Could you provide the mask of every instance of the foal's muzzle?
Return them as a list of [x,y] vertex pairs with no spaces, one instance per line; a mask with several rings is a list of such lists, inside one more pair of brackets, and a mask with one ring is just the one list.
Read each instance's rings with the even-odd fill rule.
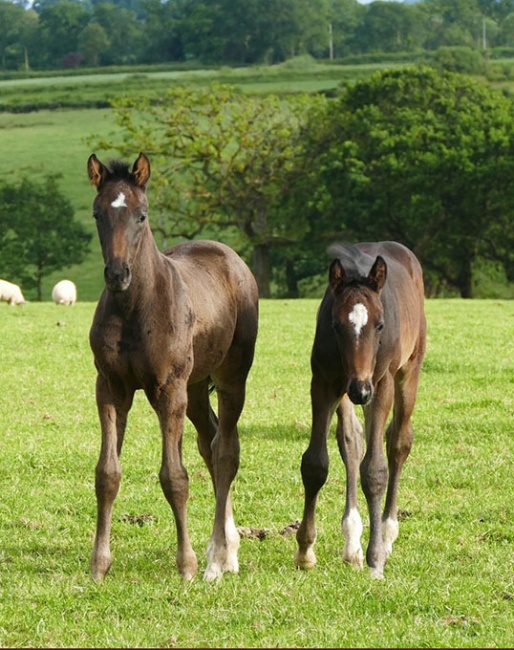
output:
[[373,396],[373,384],[369,381],[363,381],[354,379],[349,382],[347,392],[349,397],[352,402],[357,405],[365,405],[369,403]]
[[117,292],[125,291],[129,287],[131,280],[131,271],[128,264],[119,260],[113,260],[105,265],[104,274],[105,284],[110,291]]

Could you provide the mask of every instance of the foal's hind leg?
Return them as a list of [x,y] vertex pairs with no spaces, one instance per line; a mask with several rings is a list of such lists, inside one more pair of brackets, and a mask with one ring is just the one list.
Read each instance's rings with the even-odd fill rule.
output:
[[95,486],[97,503],[97,523],[95,539],[91,560],[92,577],[96,580],[102,580],[111,566],[110,537],[113,503],[118,493],[121,476],[121,469],[119,458],[121,452],[126,425],[128,412],[132,404],[133,393],[126,393],[121,386],[115,397],[110,385],[103,376],[98,374],[96,388],[96,397],[102,435],[100,456],[96,468]]
[[238,551],[240,543],[240,537],[234,522],[230,492],[231,485],[237,473],[239,465],[239,439],[237,425],[245,400],[245,383],[229,384],[218,382],[217,388],[219,411],[219,423],[218,430],[212,442],[212,452],[216,501],[214,524],[213,531],[207,548],[207,567],[203,577],[207,580],[213,580],[220,577],[225,572],[238,572],[239,568],[238,557]]
[[387,556],[391,554],[393,544],[398,537],[399,527],[397,516],[397,496],[401,472],[412,446],[413,436],[411,418],[415,403],[419,377],[419,369],[416,364],[399,371],[395,378],[395,398],[393,416],[386,432],[386,443],[389,471],[389,477],[382,523],[382,532],[385,549]]
[[344,514],[342,520],[342,530],[345,541],[343,552],[343,560],[357,567],[363,567],[363,551],[361,545],[361,537],[363,529],[361,518],[358,511],[357,487],[359,474],[359,468],[363,450],[362,427],[355,413],[354,407],[347,395],[344,395],[336,410],[338,421],[336,436],[340,453],[346,468],[346,501]]
[[199,451],[210,473],[214,488],[216,490],[212,450],[212,442],[218,430],[218,419],[210,404],[209,395],[209,382],[206,380],[202,382],[188,386],[188,395],[187,416],[194,426],[197,432],[197,443]]

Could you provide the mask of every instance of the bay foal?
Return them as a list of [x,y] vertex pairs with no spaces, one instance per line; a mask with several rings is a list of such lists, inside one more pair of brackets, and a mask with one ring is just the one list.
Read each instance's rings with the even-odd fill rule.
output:
[[[345,541],[343,560],[357,566],[363,566],[363,554],[361,543],[362,523],[357,507],[357,482],[359,474],[369,510],[370,534],[366,557],[372,576],[382,578],[387,558],[398,535],[397,494],[401,471],[412,445],[411,415],[415,404],[419,376],[425,351],[426,327],[422,270],[413,253],[400,244],[392,242],[334,246],[330,251],[335,257],[329,269],[329,285],[320,306],[311,358],[312,379],[311,383],[312,429],[309,445],[302,458],[301,470],[305,491],[303,520],[297,532],[298,550],[294,559],[300,568],[311,568],[317,563],[313,549],[316,538],[315,513],[318,494],[328,475],[327,435],[334,412],[337,416],[336,435],[340,453],[346,468],[346,503],[341,525]],[[365,424],[366,452],[362,458],[362,429],[352,404],[362,404]],[[384,428],[393,403],[393,415],[386,432],[387,465],[383,453]],[[384,511],[381,515],[382,499],[387,487]]]
[[[190,542],[187,522],[188,476],[182,461],[182,436],[186,413],[198,432],[198,447],[212,477],[216,500],[213,531],[208,545],[205,578],[211,581],[227,571],[238,572],[239,535],[234,523],[229,490],[238,470],[239,448],[237,425],[244,403],[246,379],[252,363],[257,332],[258,294],[255,279],[245,264],[228,246],[210,241],[182,243],[161,254],[157,248],[149,225],[146,188],[150,175],[150,162],[144,154],[140,154],[132,167],[118,160],[104,166],[93,153],[87,164],[89,179],[97,190],[93,208],[105,265],[105,287],[98,304],[90,332],[90,342],[97,370],[96,397],[102,435],[100,456],[96,469],[97,525],[91,563],[93,577],[98,580],[104,577],[111,565],[110,538],[113,502],[118,492],[121,474],[120,458],[128,415],[136,389],[143,389],[158,417],[162,434],[162,463],[159,476],[162,488],[174,514],[177,533],[177,564],[180,575],[191,580],[197,569],[197,559]],[[209,388],[211,381],[217,391],[219,419],[209,404]]]

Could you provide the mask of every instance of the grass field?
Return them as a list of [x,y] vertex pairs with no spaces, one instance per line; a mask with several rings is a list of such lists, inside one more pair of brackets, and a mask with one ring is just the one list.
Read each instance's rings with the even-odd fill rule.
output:
[[[198,576],[191,584],[183,584],[175,569],[175,533],[171,513],[159,486],[160,443],[156,417],[141,394],[131,412],[122,462],[123,483],[115,507],[112,540],[114,564],[104,584],[94,584],[88,574],[95,519],[94,470],[99,450],[99,429],[94,398],[94,368],[87,338],[95,304],[82,302],[69,309],[46,303],[13,308],[0,303],[0,336],[3,342],[0,406],[0,647],[511,647],[514,639],[514,438],[511,431],[514,412],[514,303],[510,301],[428,301],[429,346],[414,418],[415,443],[403,474],[399,496],[401,529],[383,582],[371,581],[367,572],[342,565],[340,519],[343,507],[344,471],[332,436],[330,440],[331,472],[318,504],[317,569],[306,573],[294,568],[295,539],[281,531],[301,516],[304,495],[298,466],[310,432],[309,357],[318,300],[262,301],[259,339],[240,428],[241,467],[233,489],[236,525],[268,529],[265,539],[242,538],[239,576],[227,575],[219,583],[207,584]],[[213,518],[213,498],[208,473],[197,454],[194,433],[188,424],[183,452],[191,481],[190,530],[202,570]],[[360,501],[364,523],[368,518],[361,494]]]

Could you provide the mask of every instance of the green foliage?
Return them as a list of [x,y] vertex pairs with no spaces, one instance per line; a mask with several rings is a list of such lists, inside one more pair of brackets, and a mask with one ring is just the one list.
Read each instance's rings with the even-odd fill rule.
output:
[[[248,94],[305,90],[313,91],[334,88],[343,77],[353,80],[368,78],[379,66],[322,65],[318,62],[313,71],[284,70],[279,66],[187,72],[166,66],[134,68],[134,72],[145,71],[146,77],[114,73],[46,78],[2,82],[2,100],[27,106],[29,101],[37,105],[58,106],[65,97],[71,102],[104,102],[111,92],[115,95],[147,96],[150,104],[174,84],[197,84],[196,88],[207,85],[214,79],[226,79]],[[0,160],[0,174],[6,179],[15,171],[40,175],[55,168],[59,161],[65,161],[59,185],[89,233],[94,231],[91,210],[92,193],[84,172],[84,162],[92,151],[83,136],[94,133],[96,141],[102,139],[106,146],[102,155],[106,158],[117,153],[112,146],[121,139],[121,131],[114,121],[110,110],[82,111],[42,111],[19,115],[0,113],[0,131],[3,145],[10,155]],[[325,280],[326,242],[345,237],[361,238],[357,225],[354,232],[345,232],[347,212],[351,205],[341,194],[334,205],[325,185],[327,169],[320,184],[318,177],[307,176],[288,187],[288,195],[279,206],[281,215],[288,212],[286,222],[292,223],[296,220],[306,234],[303,239],[299,236],[290,244],[271,245],[271,289],[274,296],[310,296],[319,285],[317,279],[309,280],[312,272]],[[97,299],[102,287],[101,258],[96,237],[92,241],[92,252],[82,266],[74,265],[68,273],[78,286],[80,296],[90,300]],[[500,203],[505,206],[511,192],[509,156],[497,159],[505,168],[505,176],[492,182],[498,197],[497,229],[502,245],[502,256],[508,263],[510,222],[508,212],[500,211]],[[482,297],[489,295],[512,295],[513,287],[505,285],[505,275],[472,282],[473,294]],[[247,260],[251,260],[251,247],[234,227],[222,232],[214,225],[204,231],[205,236],[220,238],[239,250]],[[452,295],[453,290],[438,272],[429,270],[427,257],[427,289],[431,295]],[[418,152],[415,147],[410,154],[412,163],[395,182],[401,192],[409,185],[411,176],[428,155],[422,149]],[[372,238],[385,238],[395,222],[377,213],[377,229]],[[427,90],[429,101],[419,106],[419,125],[433,110],[429,104],[439,105],[437,92],[433,95]],[[385,115],[398,115],[400,129],[402,116],[408,116],[407,106],[383,108]],[[153,204],[154,181],[153,177],[149,188],[152,222],[160,216]],[[356,222],[360,214],[365,217],[369,209],[364,203],[366,196],[363,186],[361,212],[354,212]],[[411,230],[400,225],[394,235],[402,237]],[[471,271],[479,279],[483,274],[476,261]],[[508,114],[509,102],[495,92]],[[315,133],[322,134],[321,122],[315,121]],[[464,181],[459,175],[463,196],[468,194]],[[138,152],[127,144],[131,160]],[[51,283],[61,278],[54,273],[47,280]],[[404,145],[397,135],[397,148],[401,152]],[[430,185],[425,195],[434,202]],[[155,162],[153,172],[157,174],[162,164]],[[36,294],[29,290],[28,299],[34,299]],[[311,162],[317,167],[320,160],[314,157]],[[476,146],[485,138],[478,134]],[[399,206],[403,211],[411,200],[410,195],[405,206]],[[333,147],[340,146],[342,140],[336,140]],[[374,184],[368,198],[374,196]],[[433,181],[433,187],[438,190],[439,184]],[[390,182],[396,178],[385,175]],[[471,114],[468,122],[476,120]],[[470,130],[468,140],[474,137]],[[481,164],[489,162],[486,156]]]
[[392,54],[425,52],[429,54],[440,47],[465,47],[497,53],[507,52],[513,41],[514,20],[509,2],[426,0],[418,2],[368,2],[364,4],[353,0],[249,0],[189,1],[129,0],[102,2],[79,2],[67,0],[39,0],[14,3],[9,0],[0,0],[0,22],[4,27],[0,36],[0,66],[6,70],[53,69],[86,65],[122,65],[193,61],[216,65],[248,65],[276,63],[304,55],[331,60],[349,56],[388,56]]
[[[262,301],[258,342],[240,428],[241,464],[233,489],[235,525],[268,529],[265,539],[241,539],[240,574],[209,585],[199,577],[185,585],[175,570],[176,535],[170,509],[159,486],[160,442],[157,419],[143,394],[138,392],[130,416],[122,459],[123,480],[114,508],[112,539],[114,564],[103,585],[91,581],[89,563],[95,520],[94,471],[100,448],[100,434],[94,395],[95,369],[87,340],[95,304],[79,303],[72,308],[33,303],[16,309],[0,303],[0,337],[3,342],[0,405],[0,645],[13,648],[196,647],[258,648],[291,647],[460,648],[511,647],[514,574],[512,561],[514,502],[512,475],[514,444],[512,433],[514,342],[512,336],[514,301],[428,300],[429,343],[413,420],[414,444],[399,487],[400,534],[385,571],[386,581],[371,581],[368,573],[343,565],[340,521],[344,505],[344,473],[333,432],[329,438],[330,475],[318,501],[317,569],[300,573],[294,566],[295,539],[281,531],[300,516],[304,499],[299,463],[310,433],[309,357],[318,300]],[[214,513],[214,495],[207,470],[197,451],[194,429],[187,423],[184,440],[184,462],[190,475],[189,527],[202,570]],[[368,536],[364,497],[359,492],[359,504]]]
[[456,46],[452,47],[446,46],[440,46],[433,54],[430,60],[431,65],[440,70],[445,70],[458,73],[474,75],[482,75],[486,70],[486,64],[482,53],[467,46]]
[[18,183],[10,184],[4,183],[0,188],[0,276],[19,282],[27,288],[36,287],[39,301],[42,299],[42,286],[43,278],[51,273],[82,262],[88,250],[91,236],[78,221],[74,220],[74,212],[70,201],[59,191],[55,178],[49,175],[42,183],[25,178]]
[[296,178],[302,175],[304,160],[301,155],[302,130],[309,112],[327,101],[322,96],[310,97],[300,94],[284,98],[273,95],[259,97],[242,94],[231,86],[213,85],[207,88],[179,87],[172,89],[159,104],[133,100],[117,102],[117,119],[122,130],[123,142],[118,146],[122,155],[129,156],[134,151],[144,151],[151,156],[154,171],[153,177],[152,228],[166,241],[177,237],[192,238],[204,234],[214,227],[222,239],[227,229],[238,229],[241,239],[253,246],[254,270],[262,297],[269,297],[269,249],[273,246],[293,243],[303,237],[308,230],[308,224],[302,217],[280,209]]
[[425,66],[375,74],[367,80],[345,87],[339,99],[331,103],[326,114],[310,125],[309,134],[312,139],[306,146],[316,163],[311,185],[314,189],[310,204],[316,215],[331,215],[343,235],[355,239],[391,239],[403,242],[417,253],[426,269],[467,297],[471,295],[473,266],[479,257],[502,262],[510,280],[513,272],[514,198],[509,180],[513,175],[514,104],[501,93],[467,77],[446,72],[439,73]]

